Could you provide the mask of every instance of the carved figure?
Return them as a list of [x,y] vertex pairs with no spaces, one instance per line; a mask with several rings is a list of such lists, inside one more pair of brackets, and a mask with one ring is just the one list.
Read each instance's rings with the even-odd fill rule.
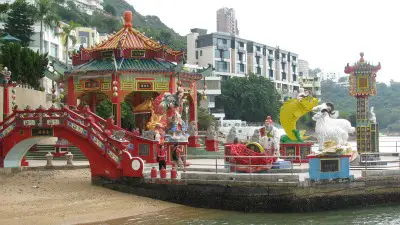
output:
[[207,131],[207,135],[206,136],[207,140],[215,140],[216,138],[216,133],[214,124],[212,124],[208,127]]
[[198,134],[196,126],[196,122],[195,121],[191,121],[189,124],[188,129],[188,134],[191,136],[197,136]]
[[281,135],[276,127],[273,126],[273,122],[270,116],[269,115],[265,121],[265,125],[264,127],[260,129],[261,136],[260,143],[262,145],[264,149],[267,149],[272,150],[274,155],[278,157],[280,156],[280,150],[279,152],[280,144],[280,139]]
[[374,107],[371,107],[370,112],[368,114],[368,118],[372,123],[376,123],[376,116],[374,112]]
[[251,138],[251,142],[254,142],[259,143],[260,141],[260,136],[261,138],[260,134],[260,130],[259,129],[255,129],[253,134]]
[[180,87],[175,94],[167,93],[155,99],[155,113],[159,114],[163,114],[166,112],[166,120],[160,120],[161,122],[165,121],[165,129],[172,135],[171,139],[178,140],[187,141],[186,132],[187,128],[186,124],[182,121],[181,115],[183,108],[184,99],[183,97],[184,93],[184,89]]
[[236,135],[236,128],[233,126],[230,130],[226,139],[226,143],[233,143],[235,138],[237,138]]
[[338,148],[343,145],[347,145],[348,134],[355,132],[355,128],[351,126],[350,122],[346,120],[342,119],[334,119],[330,118],[330,112],[326,109],[322,109],[321,111],[316,113],[312,118],[316,123],[315,130],[319,145],[320,150],[323,150],[324,142],[329,141],[335,141]]

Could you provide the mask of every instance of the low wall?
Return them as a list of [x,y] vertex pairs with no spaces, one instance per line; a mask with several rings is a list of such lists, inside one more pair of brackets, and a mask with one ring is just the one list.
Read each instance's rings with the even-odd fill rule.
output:
[[93,184],[119,191],[190,206],[195,207],[208,208],[249,212],[309,212],[330,210],[381,204],[400,203],[400,179],[386,178],[382,177],[378,179],[363,179],[349,182],[320,184],[304,182],[295,184],[273,183],[256,185],[237,181],[227,182],[210,182],[204,181],[194,184],[188,181],[181,180],[181,184],[176,180],[168,183],[168,179],[164,179],[163,183],[149,183],[142,179],[134,179],[126,178],[125,180],[113,182],[97,178],[92,179]]
[[[34,109],[38,108],[41,105],[46,108],[51,107],[52,103],[46,101],[46,93],[41,91],[38,91],[33,89],[22,87],[17,86],[16,88],[15,86],[16,94],[16,103],[21,110],[27,106],[29,106]],[[3,87],[0,87],[0,121],[3,121],[3,101],[4,91]],[[9,93],[10,109],[11,111],[12,103],[11,105],[12,97],[12,87],[8,88]]]

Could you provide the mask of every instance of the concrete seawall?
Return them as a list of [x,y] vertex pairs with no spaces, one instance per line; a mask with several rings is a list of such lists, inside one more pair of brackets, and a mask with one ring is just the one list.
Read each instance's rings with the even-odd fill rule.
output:
[[309,212],[330,210],[383,204],[400,203],[400,179],[395,179],[392,177],[380,177],[379,179],[375,178],[350,181],[338,183],[329,182],[324,184],[318,183],[303,182],[295,183],[290,182],[286,183],[253,183],[237,181],[223,182],[210,182],[204,181],[194,182],[190,182],[183,180],[175,180],[173,184],[164,180],[164,184],[159,183],[150,183],[144,179],[126,179],[123,181],[111,182],[100,179],[93,179],[91,183],[107,188],[128,193],[195,207],[208,208],[249,212]]

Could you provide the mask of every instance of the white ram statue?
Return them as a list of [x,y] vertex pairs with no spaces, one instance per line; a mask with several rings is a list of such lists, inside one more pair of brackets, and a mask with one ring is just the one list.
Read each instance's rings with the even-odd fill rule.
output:
[[328,109],[325,108],[315,114],[312,118],[316,123],[315,130],[319,145],[321,151],[324,145],[324,142],[329,141],[334,141],[338,147],[345,145],[347,145],[348,135],[350,133],[355,133],[355,128],[351,126],[351,124],[348,120],[342,119],[334,119],[329,116],[333,113]]

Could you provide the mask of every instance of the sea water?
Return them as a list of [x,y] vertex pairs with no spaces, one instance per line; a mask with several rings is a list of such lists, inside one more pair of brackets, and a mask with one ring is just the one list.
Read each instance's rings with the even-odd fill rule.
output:
[[[323,225],[378,225],[400,225],[400,204],[398,205],[376,206],[372,206],[361,208],[353,208],[341,210],[334,210],[323,212],[299,213],[247,213],[217,210],[195,208],[183,206],[168,209],[152,213],[144,214],[128,218],[123,218],[100,223],[96,224],[107,225],[118,225],[122,224],[126,225],[143,224],[172,225],[243,225],[249,224],[254,225],[316,225],[322,224]],[[400,137],[392,137],[386,136],[380,138],[380,152],[400,152]],[[355,142],[351,144],[355,147]]]

